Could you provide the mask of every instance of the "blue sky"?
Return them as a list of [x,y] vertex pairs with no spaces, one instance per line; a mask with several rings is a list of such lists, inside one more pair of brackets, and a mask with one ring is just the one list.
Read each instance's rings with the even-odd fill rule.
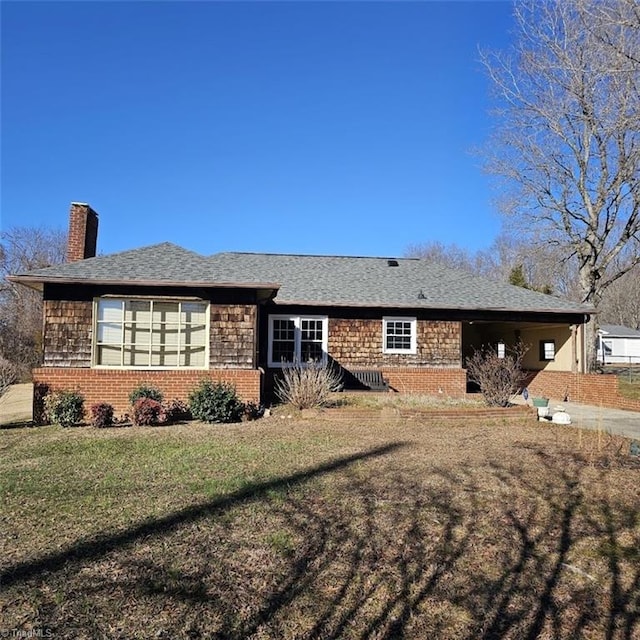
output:
[[100,213],[99,252],[108,253],[169,240],[204,255],[225,250],[358,255],[402,255],[410,244],[434,241],[453,243],[475,250],[488,247],[499,230],[500,220],[492,203],[491,183],[470,150],[485,141],[489,129],[490,85],[479,61],[478,47],[506,48],[512,26],[510,2],[383,2],[4,2],[0,3],[2,31],[1,228],[20,226],[66,227],[70,201],[88,202]]

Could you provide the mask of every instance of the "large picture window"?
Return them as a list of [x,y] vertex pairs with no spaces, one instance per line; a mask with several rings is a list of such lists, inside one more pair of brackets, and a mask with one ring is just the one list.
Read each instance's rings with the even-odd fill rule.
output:
[[326,363],[327,355],[328,320],[326,316],[297,316],[271,315],[269,319],[268,363],[270,367],[277,367],[292,364],[306,364],[312,362]]
[[202,369],[207,367],[208,321],[208,304],[204,302],[101,298],[95,301],[95,321],[94,362],[95,366],[134,368],[191,368]]
[[416,318],[383,317],[383,353],[392,354],[415,354],[417,342],[416,337]]

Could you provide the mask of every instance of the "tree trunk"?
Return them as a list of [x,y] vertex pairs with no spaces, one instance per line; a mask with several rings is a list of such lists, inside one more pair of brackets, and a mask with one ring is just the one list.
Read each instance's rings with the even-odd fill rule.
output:
[[[579,277],[582,294],[582,301],[593,305],[598,308],[602,299],[601,293],[597,285],[598,275],[597,270],[593,270],[587,265],[580,269]],[[594,372],[597,367],[597,333],[599,326],[599,319],[594,313],[584,327],[585,333],[585,367],[587,372]]]

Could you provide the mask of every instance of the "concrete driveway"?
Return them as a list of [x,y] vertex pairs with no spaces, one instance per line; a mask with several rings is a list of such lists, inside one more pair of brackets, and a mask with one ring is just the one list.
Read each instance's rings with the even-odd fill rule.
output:
[[[563,410],[567,412],[571,419],[571,426],[607,432],[635,439],[640,439],[640,412],[614,409],[605,407],[581,404],[550,399],[548,407],[550,416],[557,411]],[[520,394],[512,398],[513,404],[525,404],[525,400]],[[531,404],[530,398],[527,404]]]
[[19,424],[32,421],[32,407],[33,385],[30,383],[12,385],[4,395],[0,399],[0,426],[4,426],[12,424]]
[[549,406],[552,413],[557,409],[563,409],[570,415],[572,426],[609,432],[631,438],[640,440],[640,412],[614,409],[598,406],[585,405],[569,402],[556,402],[550,399]]

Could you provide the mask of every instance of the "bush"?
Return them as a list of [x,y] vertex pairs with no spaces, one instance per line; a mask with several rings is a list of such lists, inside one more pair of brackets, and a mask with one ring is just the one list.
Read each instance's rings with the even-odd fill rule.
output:
[[158,425],[165,422],[165,414],[161,403],[154,399],[147,397],[140,397],[135,402],[133,406],[133,421],[135,425],[142,426],[151,426]]
[[199,385],[189,396],[189,404],[193,418],[211,423],[223,423],[236,422],[240,420],[244,411],[244,405],[238,397],[234,386],[224,382],[216,382],[206,379],[201,381]]
[[84,399],[82,395],[75,391],[70,391],[65,390],[47,395],[45,399],[45,409],[48,419],[51,423],[65,427],[69,427],[81,423],[84,416]]
[[250,421],[257,420],[263,416],[265,411],[265,407],[261,404],[257,404],[252,402],[247,402],[244,406],[244,410],[243,414],[245,420]]
[[477,383],[486,402],[490,406],[507,407],[511,398],[519,389],[527,376],[522,367],[522,361],[527,349],[521,342],[514,347],[506,350],[504,357],[499,357],[496,348],[487,346],[475,351],[471,357],[467,359],[466,366],[469,379],[473,382]]
[[112,427],[114,423],[114,410],[112,405],[105,403],[91,405],[91,414],[92,419],[91,421],[93,427],[100,428]]
[[342,384],[342,373],[331,365],[311,363],[305,366],[297,365],[285,368],[281,376],[276,379],[275,386],[275,392],[277,396],[283,403],[290,404],[299,409],[306,409],[326,406],[331,393],[339,389]]
[[145,384],[141,384],[132,391],[129,395],[129,400],[131,405],[134,406],[137,400],[141,398],[148,398],[154,400],[159,403],[162,403],[163,399],[163,395],[160,390],[152,386]]
[[189,420],[192,418],[191,412],[188,405],[180,400],[175,399],[165,404],[164,403],[163,408],[166,423],[173,423],[178,421]]

